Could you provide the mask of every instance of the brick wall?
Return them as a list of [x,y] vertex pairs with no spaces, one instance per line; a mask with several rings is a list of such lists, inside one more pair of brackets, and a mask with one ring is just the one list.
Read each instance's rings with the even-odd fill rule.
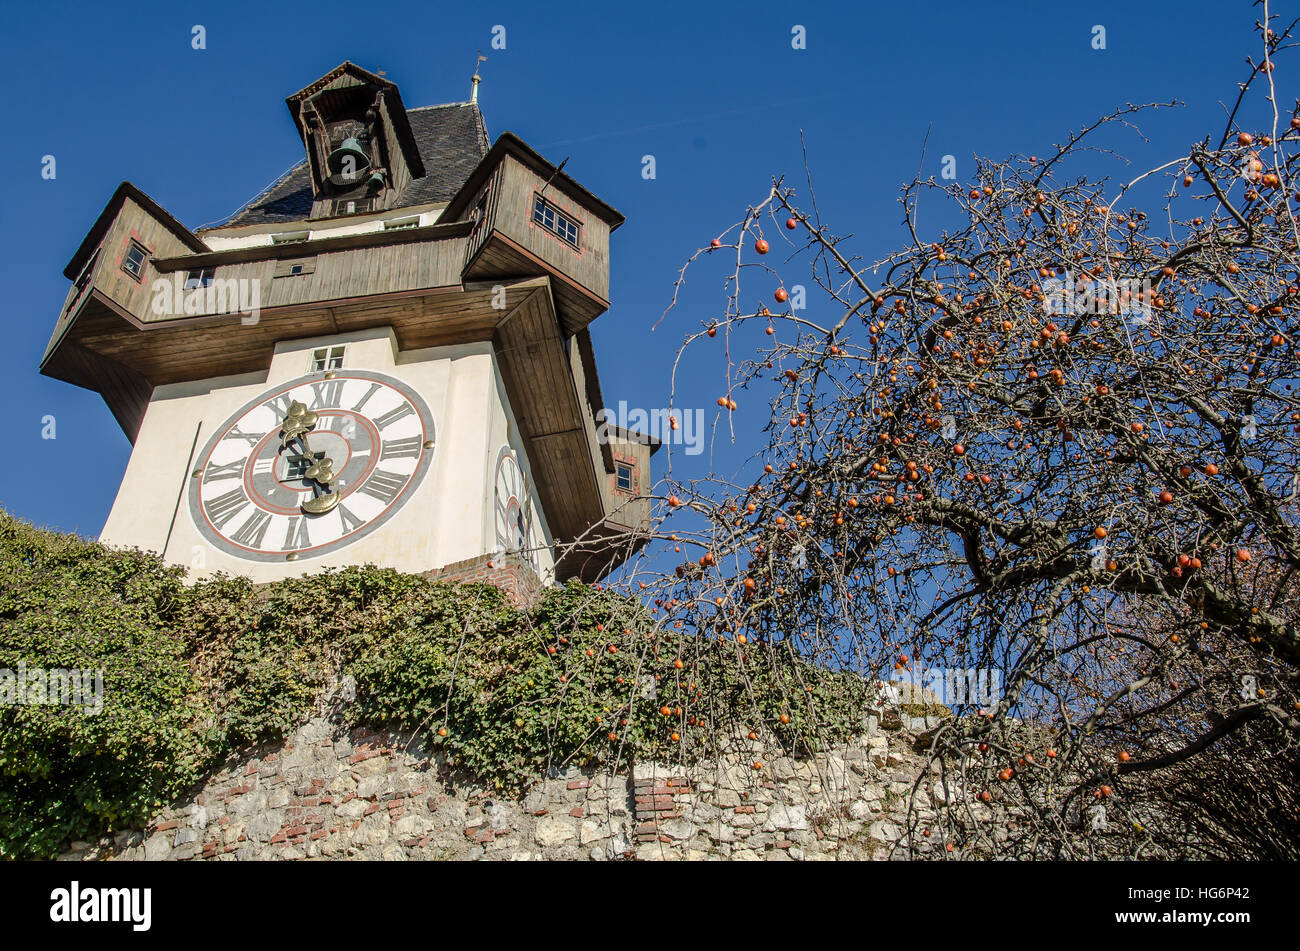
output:
[[516,551],[503,554],[488,554],[450,564],[426,573],[426,577],[437,580],[461,583],[488,583],[500,588],[507,593],[515,606],[524,610],[534,606],[539,599],[543,586],[540,578],[529,562]]

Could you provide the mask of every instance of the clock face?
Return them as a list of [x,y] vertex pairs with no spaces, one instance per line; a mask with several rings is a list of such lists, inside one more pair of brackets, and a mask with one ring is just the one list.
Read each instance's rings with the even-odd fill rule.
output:
[[523,475],[513,452],[509,446],[503,446],[499,452],[495,478],[494,507],[496,542],[497,550],[522,552],[530,563],[536,564],[536,535],[532,528],[530,513],[526,509],[529,498]]
[[361,539],[392,517],[414,494],[431,463],[435,441],[433,417],[421,396],[398,379],[370,371],[341,370],[311,374],[273,388],[244,406],[219,427],[196,458],[188,493],[190,513],[201,535],[217,549],[245,560],[280,561],[325,555]]

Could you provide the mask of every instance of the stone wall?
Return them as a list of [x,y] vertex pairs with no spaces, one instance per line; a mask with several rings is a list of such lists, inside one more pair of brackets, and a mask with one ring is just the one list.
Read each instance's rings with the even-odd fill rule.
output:
[[[147,830],[120,833],[97,844],[74,843],[63,859],[381,859],[385,860],[672,859],[794,860],[888,858],[902,834],[915,779],[925,777],[916,799],[923,816],[942,801],[945,792],[914,747],[926,721],[887,717],[883,728],[873,716],[863,737],[828,754],[763,762],[758,742],[738,741],[728,753],[701,767],[638,763],[629,774],[572,769],[544,780],[523,796],[502,796],[454,774],[438,757],[427,755],[419,736],[342,729],[326,719],[315,719],[296,731],[289,740],[212,775],[194,797],[162,812]],[[943,848],[937,838],[921,840],[924,848]]]

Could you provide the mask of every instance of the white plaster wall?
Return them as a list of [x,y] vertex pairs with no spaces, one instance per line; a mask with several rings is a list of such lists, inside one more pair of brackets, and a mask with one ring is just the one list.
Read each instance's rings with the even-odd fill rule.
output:
[[220,228],[201,233],[202,240],[215,252],[239,248],[269,246],[273,244],[272,235],[308,231],[308,241],[355,234],[379,232],[384,230],[384,222],[418,216],[420,227],[436,223],[441,214],[442,208],[417,212],[416,208],[390,210],[383,218],[358,221],[333,219],[326,223],[303,221],[287,222],[276,226],[270,230],[260,230],[251,233],[240,229],[232,229],[231,233],[223,233]]
[[[531,478],[490,342],[399,352],[390,327],[359,332],[278,343],[268,372],[157,387],[148,408],[117,497],[100,537],[108,545],[140,548],[162,553],[168,562],[189,567],[193,578],[223,571],[265,582],[317,571],[325,567],[370,563],[418,573],[493,551],[493,480],[496,455],[503,442],[513,445],[531,486]],[[377,370],[402,380],[424,398],[434,418],[436,442],[432,463],[424,480],[395,515],[373,532],[342,550],[282,563],[244,560],[211,547],[195,527],[186,497],[196,454],[234,412],[267,389],[310,372],[312,349],[346,344],[345,369]],[[538,558],[545,576],[554,575],[549,550]],[[551,535],[540,517],[539,534],[549,546]],[[534,497],[534,511],[540,515],[540,504]]]
[[[512,448],[529,488],[528,506],[532,517],[532,529],[538,544],[546,547],[536,551],[538,571],[544,584],[551,584],[554,580],[553,538],[543,511],[534,476],[498,365],[493,361],[493,381],[496,398],[492,401],[490,414],[491,438],[489,449],[489,493],[494,492],[495,468],[500,447],[507,444]],[[493,495],[489,494],[485,508],[484,537],[495,543],[495,508]]]

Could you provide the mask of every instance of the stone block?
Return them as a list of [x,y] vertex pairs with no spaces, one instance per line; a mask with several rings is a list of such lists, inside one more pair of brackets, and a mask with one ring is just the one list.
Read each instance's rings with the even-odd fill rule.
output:
[[561,846],[570,841],[577,838],[578,832],[573,823],[567,819],[551,815],[545,815],[538,819],[534,832],[535,841],[541,846],[553,848]]

